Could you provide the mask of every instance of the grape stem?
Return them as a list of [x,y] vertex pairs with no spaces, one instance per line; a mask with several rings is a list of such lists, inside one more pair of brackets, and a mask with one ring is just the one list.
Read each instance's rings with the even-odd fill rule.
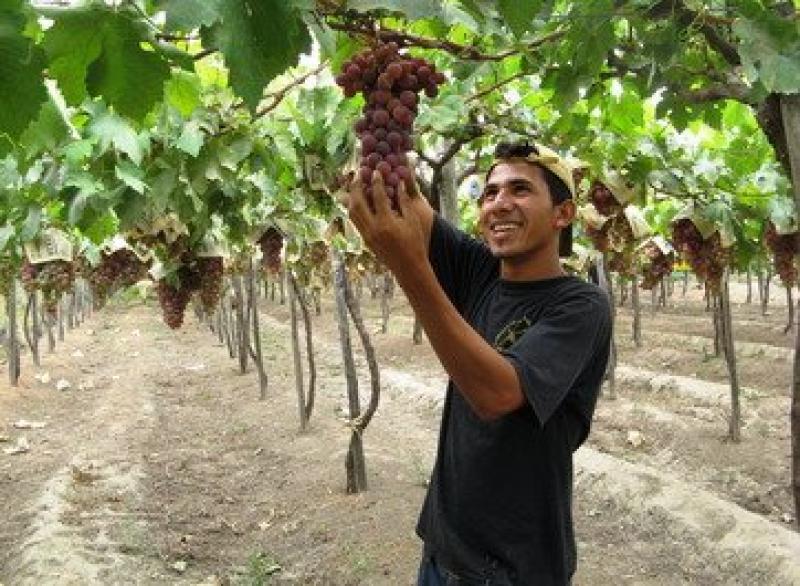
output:
[[318,74],[329,65],[329,60],[323,60],[316,68],[299,77],[281,89],[263,97],[271,99],[270,103],[258,110],[255,115],[256,118],[262,117],[276,108],[291,90],[305,82],[310,77]]

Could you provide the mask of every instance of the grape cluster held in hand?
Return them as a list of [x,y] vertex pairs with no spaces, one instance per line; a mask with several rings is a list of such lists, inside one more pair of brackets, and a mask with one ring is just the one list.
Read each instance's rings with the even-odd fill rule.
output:
[[397,43],[391,42],[378,45],[357,55],[344,64],[341,74],[335,79],[347,97],[352,97],[361,91],[366,101],[362,117],[355,123],[355,129],[360,139],[361,157],[358,177],[365,186],[365,195],[371,200],[371,184],[374,171],[380,171],[387,195],[395,204],[398,186],[402,180],[412,189],[413,173],[409,167],[407,152],[413,149],[412,130],[414,121],[418,112],[419,94],[423,90],[428,97],[437,97],[438,88],[445,80],[444,75],[436,70],[435,66],[423,59],[414,58],[401,54]]

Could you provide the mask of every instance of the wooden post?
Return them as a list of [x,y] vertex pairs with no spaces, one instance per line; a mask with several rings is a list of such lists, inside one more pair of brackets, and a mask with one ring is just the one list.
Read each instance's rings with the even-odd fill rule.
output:
[[422,344],[422,339],[423,329],[420,321],[416,315],[414,317],[414,321],[412,335],[412,342],[416,345]]
[[[790,175],[793,187],[795,206],[795,214],[800,217],[800,95],[796,94],[781,95],[780,100],[782,120],[786,138],[791,170]],[[791,396],[792,479],[795,508],[795,521],[800,529],[800,326],[795,331],[795,346],[793,376]]]
[[41,335],[38,320],[38,294],[36,290],[29,294],[27,309],[26,310],[25,328],[28,343],[32,353],[32,357],[35,367],[41,366],[39,348],[39,339]]
[[633,311],[633,339],[636,347],[641,349],[642,345],[641,318],[641,307],[639,290],[638,277],[634,274],[632,278],[631,287],[631,300]]
[[727,268],[722,279],[719,298],[719,310],[722,333],[722,343],[729,376],[731,396],[731,413],[729,421],[729,436],[732,441],[739,442],[741,438],[740,390],[738,376],[732,327],[732,319],[728,281],[729,277]]
[[615,339],[615,329],[616,309],[615,305],[612,278],[607,271],[604,257],[598,258],[598,274],[599,286],[606,291],[609,297],[609,302],[611,314],[611,337],[609,358],[605,377],[609,384],[607,397],[610,399],[616,399],[616,386],[615,373],[617,362],[617,351]]
[[249,328],[245,318],[245,302],[242,283],[242,276],[237,274],[232,277],[234,297],[236,304],[236,315],[235,317],[237,337],[235,339],[239,361],[240,373],[244,374],[247,370],[249,338]]
[[20,375],[20,351],[17,332],[17,291],[15,278],[11,277],[8,286],[8,291],[6,295],[6,311],[8,323],[8,328],[6,342],[6,349],[9,377],[9,382],[11,386],[17,386]]
[[261,343],[258,309],[259,291],[256,277],[258,269],[253,264],[254,261],[251,258],[247,280],[247,285],[251,318],[252,334],[254,350],[252,357],[254,361],[258,372],[260,393],[260,399],[265,400],[267,396],[267,392],[268,378],[263,363],[263,355]]
[[[335,292],[339,335],[342,352],[348,398],[350,419],[355,420],[361,413],[358,384],[353,355],[348,313],[345,297],[346,277],[346,269],[340,254],[334,250]],[[358,493],[367,489],[367,479],[362,437],[355,429],[351,434],[350,442],[345,464],[346,472],[346,489],[348,493]]]
[[65,292],[59,300],[57,307],[58,338],[59,342],[63,342],[65,338],[65,322],[64,315],[66,300],[66,294]]
[[41,308],[41,321],[43,328],[46,332],[48,341],[48,353],[55,353],[55,341],[53,317],[49,312],[43,297]]
[[290,326],[294,369],[295,373],[295,382],[297,397],[300,425],[300,430],[303,431],[307,430],[308,421],[306,417],[304,380],[299,336],[298,315],[297,308],[299,292],[297,291],[296,282],[291,274],[288,274],[289,288]]

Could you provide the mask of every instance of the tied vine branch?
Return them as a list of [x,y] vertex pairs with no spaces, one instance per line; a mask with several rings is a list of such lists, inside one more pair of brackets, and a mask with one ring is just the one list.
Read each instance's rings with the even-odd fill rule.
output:
[[358,177],[365,186],[365,194],[368,200],[372,199],[371,183],[374,170],[379,171],[383,178],[387,195],[396,208],[397,189],[401,181],[405,181],[409,191],[413,189],[414,174],[409,166],[407,153],[413,149],[412,129],[418,112],[420,91],[432,99],[438,95],[440,85],[446,81],[444,74],[436,70],[435,65],[425,60],[401,54],[397,42],[377,43],[374,47],[360,53],[344,64],[342,71],[336,78],[336,82],[343,90],[346,97],[352,97],[361,92],[365,100],[363,115],[355,124],[355,130],[360,140],[360,162]]

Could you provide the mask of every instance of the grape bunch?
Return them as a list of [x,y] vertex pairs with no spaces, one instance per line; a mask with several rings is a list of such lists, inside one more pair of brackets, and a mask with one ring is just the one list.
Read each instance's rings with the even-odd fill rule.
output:
[[765,241],[773,256],[773,261],[775,269],[784,285],[790,288],[795,286],[798,282],[798,256],[800,253],[800,232],[796,232],[788,234],[779,234],[775,226],[772,222],[768,222],[765,231]]
[[611,216],[622,210],[622,206],[616,199],[613,194],[607,186],[599,180],[595,180],[591,185],[589,189],[588,196],[590,201],[601,215]]
[[619,251],[612,251],[608,258],[608,266],[609,270],[623,276],[633,276],[633,258],[634,254],[632,248]]
[[218,305],[221,295],[223,283],[223,259],[220,257],[202,257],[197,259],[196,264],[200,277],[200,281],[199,296],[202,307],[206,314],[210,314],[215,310]]
[[672,273],[674,262],[674,255],[671,254],[667,255],[654,243],[650,241],[643,249],[643,254],[645,258],[642,268],[643,279],[641,283],[642,288],[648,290],[653,289],[663,278]]
[[53,315],[57,314],[58,301],[62,298],[63,294],[71,290],[75,279],[75,270],[72,262],[61,260],[52,260],[34,265],[25,259],[20,271],[20,276],[25,290],[30,294],[38,290],[42,292],[45,308],[48,314]]
[[610,222],[605,222],[600,228],[596,228],[590,224],[586,224],[585,229],[587,235],[596,249],[600,252],[608,252],[610,249],[610,242],[608,233],[610,225]]
[[265,271],[272,274],[279,274],[282,264],[281,257],[281,253],[283,245],[283,237],[277,229],[273,227],[269,227],[262,235],[258,241],[260,247],[262,252],[262,266]]
[[673,246],[682,253],[697,276],[707,284],[714,294],[720,291],[721,280],[725,266],[730,262],[730,252],[722,246],[719,232],[716,232],[708,238],[704,239],[699,231],[691,220],[685,217],[673,223]]
[[95,303],[98,307],[102,306],[110,295],[118,289],[129,287],[142,280],[147,278],[150,266],[148,262],[141,260],[135,252],[126,248],[122,248],[110,253],[102,253],[100,263],[95,267],[84,267],[82,271],[92,290]]
[[413,173],[409,166],[407,152],[413,149],[412,129],[418,110],[420,92],[431,98],[438,96],[439,87],[446,79],[443,73],[436,70],[435,65],[425,60],[401,54],[397,42],[379,44],[358,54],[346,63],[336,81],[343,90],[346,97],[352,97],[361,92],[366,100],[362,116],[355,124],[355,130],[360,139],[360,153],[361,157],[358,177],[365,186],[365,196],[371,201],[371,186],[373,172],[378,169],[383,177],[386,193],[396,208],[397,189],[401,181],[405,181],[408,188],[412,189]]
[[197,259],[189,259],[185,257],[181,260],[186,261],[176,270],[177,284],[172,283],[163,278],[158,280],[156,286],[157,295],[161,306],[164,321],[172,329],[177,329],[182,326],[185,310],[195,292],[201,291],[203,278]]
[[156,285],[157,296],[162,309],[163,318],[166,324],[172,329],[179,329],[183,323],[184,313],[191,297],[191,291],[186,287],[181,284],[177,286],[170,284],[164,279],[159,279]]
[[625,214],[618,214],[611,218],[606,224],[608,227],[608,233],[609,247],[613,250],[619,251],[627,248],[632,248],[635,242],[635,238],[632,227]]

